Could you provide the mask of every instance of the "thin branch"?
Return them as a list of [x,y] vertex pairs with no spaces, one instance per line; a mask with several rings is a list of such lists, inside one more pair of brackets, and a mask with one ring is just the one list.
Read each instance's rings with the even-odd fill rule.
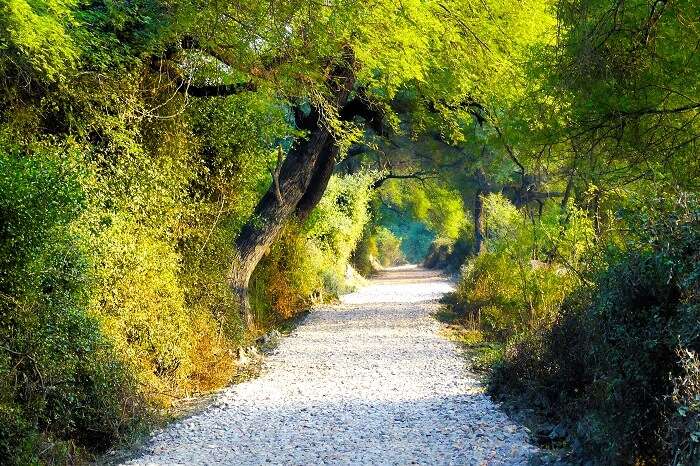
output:
[[378,179],[372,184],[371,189],[377,189],[383,185],[387,180],[392,179],[416,179],[423,182],[427,179],[436,177],[436,173],[423,171],[416,172],[405,174],[398,174],[390,172],[383,176]]
[[700,103],[694,103],[683,106],[674,108],[667,109],[651,108],[641,109],[627,112],[625,111],[614,112],[612,116],[619,115],[617,116],[637,117],[645,115],[661,115],[681,113],[693,110],[700,109]]
[[467,31],[471,34],[480,45],[488,51],[491,52],[491,50],[486,43],[482,41],[466,23],[443,4],[441,3],[438,5],[449,15],[453,18]]
[[257,87],[254,83],[250,81],[242,83],[224,84],[213,84],[193,85],[191,77],[187,79],[183,76],[177,64],[166,55],[166,57],[154,59],[151,64],[151,68],[161,76],[166,75],[176,83],[177,87],[176,91],[193,97],[208,97],[227,96],[239,94],[248,91],[256,91]]
[[511,146],[507,143],[503,134],[499,126],[491,122],[498,135],[501,140],[502,140],[510,159],[519,167],[522,177],[526,176],[525,175],[525,167],[518,159],[515,155],[513,150]]
[[221,97],[234,95],[249,91],[255,91],[257,88],[255,84],[251,82],[247,82],[243,83],[226,84],[214,85],[203,85],[199,86],[193,85],[179,86],[178,90],[192,97]]

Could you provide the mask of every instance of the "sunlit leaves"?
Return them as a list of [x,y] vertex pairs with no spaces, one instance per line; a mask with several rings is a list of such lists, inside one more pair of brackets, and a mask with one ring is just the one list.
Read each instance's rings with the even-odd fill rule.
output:
[[67,29],[73,20],[73,10],[75,3],[70,0],[3,0],[0,4],[0,51],[14,55],[17,64],[24,72],[36,74],[50,80],[57,79],[68,69],[74,65],[79,53]]

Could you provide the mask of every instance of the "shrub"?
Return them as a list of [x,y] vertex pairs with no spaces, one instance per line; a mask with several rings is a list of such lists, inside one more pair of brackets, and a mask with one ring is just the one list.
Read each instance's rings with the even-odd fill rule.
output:
[[368,276],[375,272],[380,266],[376,258],[378,257],[379,253],[376,237],[373,234],[373,227],[367,225],[361,238],[351,256],[351,262],[357,271],[364,276]]
[[468,255],[472,250],[472,240],[465,234],[456,240],[445,238],[437,238],[431,243],[423,262],[423,265],[428,268],[437,268],[444,269],[451,273],[458,272],[460,267],[465,261]]
[[361,172],[355,175],[333,176],[319,204],[314,210],[307,221],[305,227],[308,237],[314,241],[319,248],[328,253],[328,258],[335,258],[334,262],[345,265],[362,236],[365,226],[370,220],[368,206],[372,192],[370,186],[377,175],[372,172]]
[[[257,267],[251,279],[251,304],[260,322],[270,324],[288,318],[305,309],[313,302],[336,297],[350,288],[346,280],[346,268],[352,254],[362,237],[369,219],[368,206],[371,192],[369,188],[375,175],[371,173],[359,173],[354,175],[332,177],[321,201],[303,225],[293,222],[286,225],[280,237],[271,248],[268,254]],[[379,242],[369,242],[372,247]]]
[[401,248],[401,239],[396,237],[389,229],[382,227],[376,227],[374,234],[378,253],[377,258],[383,267],[399,265],[405,262],[405,258]]
[[178,279],[178,257],[170,245],[151,236],[149,231],[139,227],[133,220],[123,216],[115,216],[110,219],[110,223],[93,241],[92,253],[101,260],[94,267],[94,288],[91,294],[91,312],[99,318],[104,332],[112,341],[124,360],[129,363],[151,399],[158,399],[167,405],[180,389],[188,389],[186,381],[191,371],[190,359],[197,337],[192,331],[190,319],[185,306],[183,291]]
[[102,336],[98,323],[87,314],[89,274],[89,263],[79,238],[71,232],[70,226],[82,208],[84,198],[76,178],[68,175],[61,159],[53,154],[39,153],[26,157],[11,153],[0,153],[0,317],[0,455],[11,463],[26,464],[39,460],[39,450],[45,459],[69,453],[76,447],[104,448],[129,429],[141,409],[138,397],[134,396],[135,384],[108,341]]
[[449,239],[439,238],[432,242],[423,262],[424,266],[431,269],[438,268],[445,268],[453,253],[454,249],[454,241]]
[[[503,342],[522,333],[551,323],[566,296],[579,285],[580,281],[575,271],[592,235],[591,223],[581,212],[573,211],[567,224],[561,221],[563,213],[556,207],[549,207],[540,219],[533,222],[501,195],[491,195],[484,198],[487,232],[485,243],[486,252],[467,260],[462,269],[456,292],[457,300],[471,320],[478,322],[488,338]],[[550,259],[552,255],[565,260],[566,267]]]
[[251,304],[256,314],[256,319],[263,325],[270,325],[291,317],[307,308],[316,297],[320,300],[324,285],[322,273],[324,258],[312,242],[307,240],[300,225],[291,222],[284,230],[267,255],[257,267],[251,279]]
[[672,460],[673,464],[691,464],[700,458],[700,357],[697,351],[685,348],[678,348],[676,355],[681,369],[679,374],[671,380],[673,388],[668,401],[675,409],[668,413],[665,422],[667,423],[664,449],[673,455]]
[[663,464],[696,464],[698,460],[698,400],[700,396],[697,357],[700,347],[700,227],[696,207],[685,211],[665,212],[629,220],[637,236],[627,250],[610,250],[609,257],[610,267],[599,274],[593,286],[569,297],[553,326],[543,328],[510,345],[504,363],[497,368],[491,381],[491,390],[496,393],[515,393],[537,401],[553,415],[564,419],[585,453],[593,457],[601,464],[631,464],[641,461]]

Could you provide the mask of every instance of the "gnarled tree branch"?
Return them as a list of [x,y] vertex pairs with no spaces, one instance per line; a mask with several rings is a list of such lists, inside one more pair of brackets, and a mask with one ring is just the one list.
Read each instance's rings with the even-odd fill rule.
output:
[[257,88],[255,84],[251,82],[246,82],[244,83],[223,84],[215,85],[195,85],[183,83],[178,87],[178,90],[192,97],[221,97],[234,95],[249,91],[255,91]]
[[399,174],[390,172],[384,175],[378,179],[371,185],[371,189],[377,189],[381,187],[387,180],[394,179],[416,179],[420,181],[424,181],[437,175],[435,172],[427,171],[419,171],[411,173],[403,174]]

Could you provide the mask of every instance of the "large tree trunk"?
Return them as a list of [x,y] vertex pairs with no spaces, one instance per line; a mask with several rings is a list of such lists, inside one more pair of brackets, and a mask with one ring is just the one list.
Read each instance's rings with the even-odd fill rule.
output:
[[296,215],[300,221],[306,220],[313,209],[320,201],[328,185],[330,178],[334,171],[339,150],[338,146],[331,141],[329,141],[319,157],[315,166],[313,175],[306,191],[296,207]]
[[[248,299],[248,287],[250,278],[257,265],[279,234],[285,223],[299,206],[301,215],[306,216],[319,201],[331,175],[337,149],[333,136],[317,110],[313,109],[309,116],[299,117],[299,126],[310,131],[307,139],[297,142],[289,152],[276,173],[276,179],[257,205],[252,216],[244,226],[235,241],[236,254],[228,278],[229,285],[237,296],[241,314],[247,327],[253,325],[253,317]],[[351,63],[343,67],[336,68],[329,78],[329,86],[333,92],[333,103],[338,109],[344,105],[354,84],[354,75]]]

